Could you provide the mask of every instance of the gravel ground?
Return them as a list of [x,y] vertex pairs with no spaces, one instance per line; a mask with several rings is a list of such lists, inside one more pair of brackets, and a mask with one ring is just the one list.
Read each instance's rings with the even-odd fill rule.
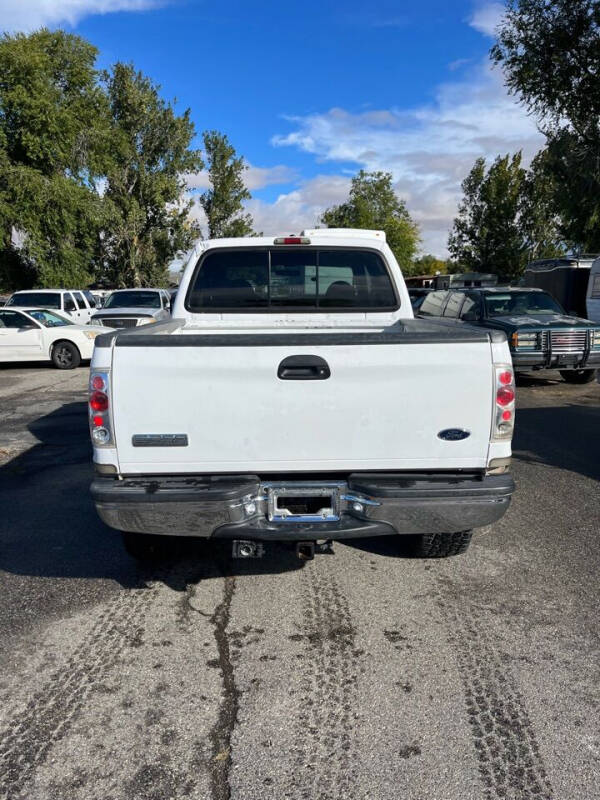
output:
[[143,571],[125,553],[118,537],[97,519],[88,495],[91,473],[85,409],[86,368],[64,374],[45,367],[0,367],[0,635],[0,797],[12,800],[322,799],[375,800],[593,800],[600,797],[598,564],[600,555],[600,386],[569,386],[558,380],[531,379],[520,382],[514,468],[518,489],[508,515],[491,530],[479,531],[465,556],[434,562],[411,559],[398,541],[386,538],[341,544],[302,566],[284,546],[272,546],[261,561],[230,561],[226,544],[209,551],[193,542],[154,572]]

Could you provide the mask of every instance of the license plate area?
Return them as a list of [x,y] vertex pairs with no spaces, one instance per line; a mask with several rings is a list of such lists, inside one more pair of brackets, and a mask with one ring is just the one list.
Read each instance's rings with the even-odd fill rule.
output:
[[573,354],[558,354],[557,364],[561,365],[567,364],[572,365],[576,364],[583,359],[583,353],[577,353]]
[[340,517],[340,494],[338,486],[323,486],[319,487],[298,485],[293,487],[285,486],[272,486],[267,489],[268,497],[268,517],[271,522],[325,522],[338,521]]

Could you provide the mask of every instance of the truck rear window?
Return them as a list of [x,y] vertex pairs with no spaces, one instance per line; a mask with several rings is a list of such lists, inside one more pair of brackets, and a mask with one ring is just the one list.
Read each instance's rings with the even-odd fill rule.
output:
[[231,311],[236,312],[269,311],[289,309],[301,311],[395,310],[399,305],[384,260],[376,253],[368,250],[296,248],[292,249],[276,248],[269,249],[219,250],[208,253],[197,265],[186,300],[186,308],[193,312]]

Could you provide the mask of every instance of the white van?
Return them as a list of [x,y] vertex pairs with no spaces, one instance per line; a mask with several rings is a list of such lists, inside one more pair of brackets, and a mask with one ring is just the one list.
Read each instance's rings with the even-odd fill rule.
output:
[[88,324],[96,307],[96,302],[91,292],[87,290],[39,289],[17,291],[13,294],[5,305],[24,308],[39,308],[58,311],[63,314],[77,324]]
[[587,317],[594,322],[600,322],[600,258],[595,259],[590,268],[590,273],[586,297],[586,301]]

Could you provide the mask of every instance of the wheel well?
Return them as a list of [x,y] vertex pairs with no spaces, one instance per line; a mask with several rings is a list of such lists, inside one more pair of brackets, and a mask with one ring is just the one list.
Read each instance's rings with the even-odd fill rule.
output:
[[78,347],[76,343],[71,340],[67,339],[57,339],[50,345],[49,354],[51,358],[52,354],[55,347],[60,344],[67,343],[73,346],[77,351],[81,358],[81,352]]

